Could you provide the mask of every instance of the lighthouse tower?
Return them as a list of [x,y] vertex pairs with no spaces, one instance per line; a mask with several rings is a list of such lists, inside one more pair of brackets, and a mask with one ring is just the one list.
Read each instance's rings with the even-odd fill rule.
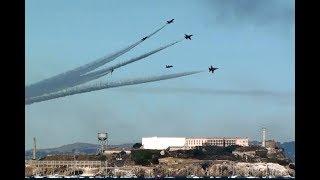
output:
[[265,142],[266,144],[266,128],[262,128],[262,147],[265,147],[266,146]]

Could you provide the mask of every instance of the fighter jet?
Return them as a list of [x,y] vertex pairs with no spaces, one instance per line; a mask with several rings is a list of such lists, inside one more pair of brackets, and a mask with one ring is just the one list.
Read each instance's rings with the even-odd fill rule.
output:
[[148,37],[147,36],[141,39],[143,41],[147,39]]
[[211,67],[209,67],[209,72],[215,73],[213,72],[219,68],[214,68],[211,64]]
[[185,36],[185,39],[187,39],[191,40],[191,36],[192,36],[194,35],[189,35],[185,34],[184,38]]
[[173,23],[174,19],[170,19],[172,20],[167,21],[167,24],[169,24]]
[[170,68],[174,66],[171,65],[166,65],[166,68]]

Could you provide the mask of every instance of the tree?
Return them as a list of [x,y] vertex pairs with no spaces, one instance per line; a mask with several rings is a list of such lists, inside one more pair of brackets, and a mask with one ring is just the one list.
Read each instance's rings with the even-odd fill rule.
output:
[[143,145],[140,143],[136,143],[133,145],[133,149],[138,149]]
[[132,150],[131,153],[131,158],[135,163],[137,165],[144,165],[142,166],[153,164],[158,164],[159,162],[158,160],[160,155],[160,151],[158,150],[153,150],[140,149],[136,150]]
[[127,153],[123,150],[119,153],[120,155],[121,156],[125,156]]

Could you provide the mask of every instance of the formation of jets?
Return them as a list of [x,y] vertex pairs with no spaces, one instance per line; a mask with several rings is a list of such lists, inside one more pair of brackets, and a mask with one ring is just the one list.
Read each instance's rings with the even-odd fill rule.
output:
[[[209,72],[214,73],[214,71],[218,69],[219,68],[216,68],[211,65],[209,68]],[[190,34],[191,35],[186,34],[185,33],[184,38],[188,40],[193,40],[190,38],[194,35]],[[174,22],[174,19],[170,19],[172,20],[168,20],[167,23],[168,24],[170,24]],[[165,68],[171,68],[174,66],[170,65],[166,65]],[[142,41],[146,40],[148,38],[147,36],[143,38],[142,37]],[[112,69],[111,74],[113,71]]]
[[[212,65],[208,68],[209,70],[209,72],[214,73],[215,69],[216,70],[220,68],[213,67]],[[170,65],[166,65],[165,68],[171,68],[174,66]]]
[[[172,20],[168,20],[167,23],[168,24],[169,24],[173,23],[174,19],[170,19]],[[147,36],[141,39],[143,41],[147,39],[148,37]]]

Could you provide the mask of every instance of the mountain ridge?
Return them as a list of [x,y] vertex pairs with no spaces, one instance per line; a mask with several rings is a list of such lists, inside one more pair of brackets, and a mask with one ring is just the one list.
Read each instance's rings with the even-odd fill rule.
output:
[[[39,158],[46,156],[49,154],[72,154],[76,153],[83,154],[96,154],[97,150],[100,145],[96,144],[86,143],[79,142],[75,142],[75,143],[68,144],[60,146],[55,148],[51,148],[37,149],[36,156]],[[120,148],[130,148],[132,147],[134,143],[124,143],[126,144],[112,145],[108,145],[107,149]],[[32,157],[32,149],[30,149],[25,151],[25,159],[31,159]]]

